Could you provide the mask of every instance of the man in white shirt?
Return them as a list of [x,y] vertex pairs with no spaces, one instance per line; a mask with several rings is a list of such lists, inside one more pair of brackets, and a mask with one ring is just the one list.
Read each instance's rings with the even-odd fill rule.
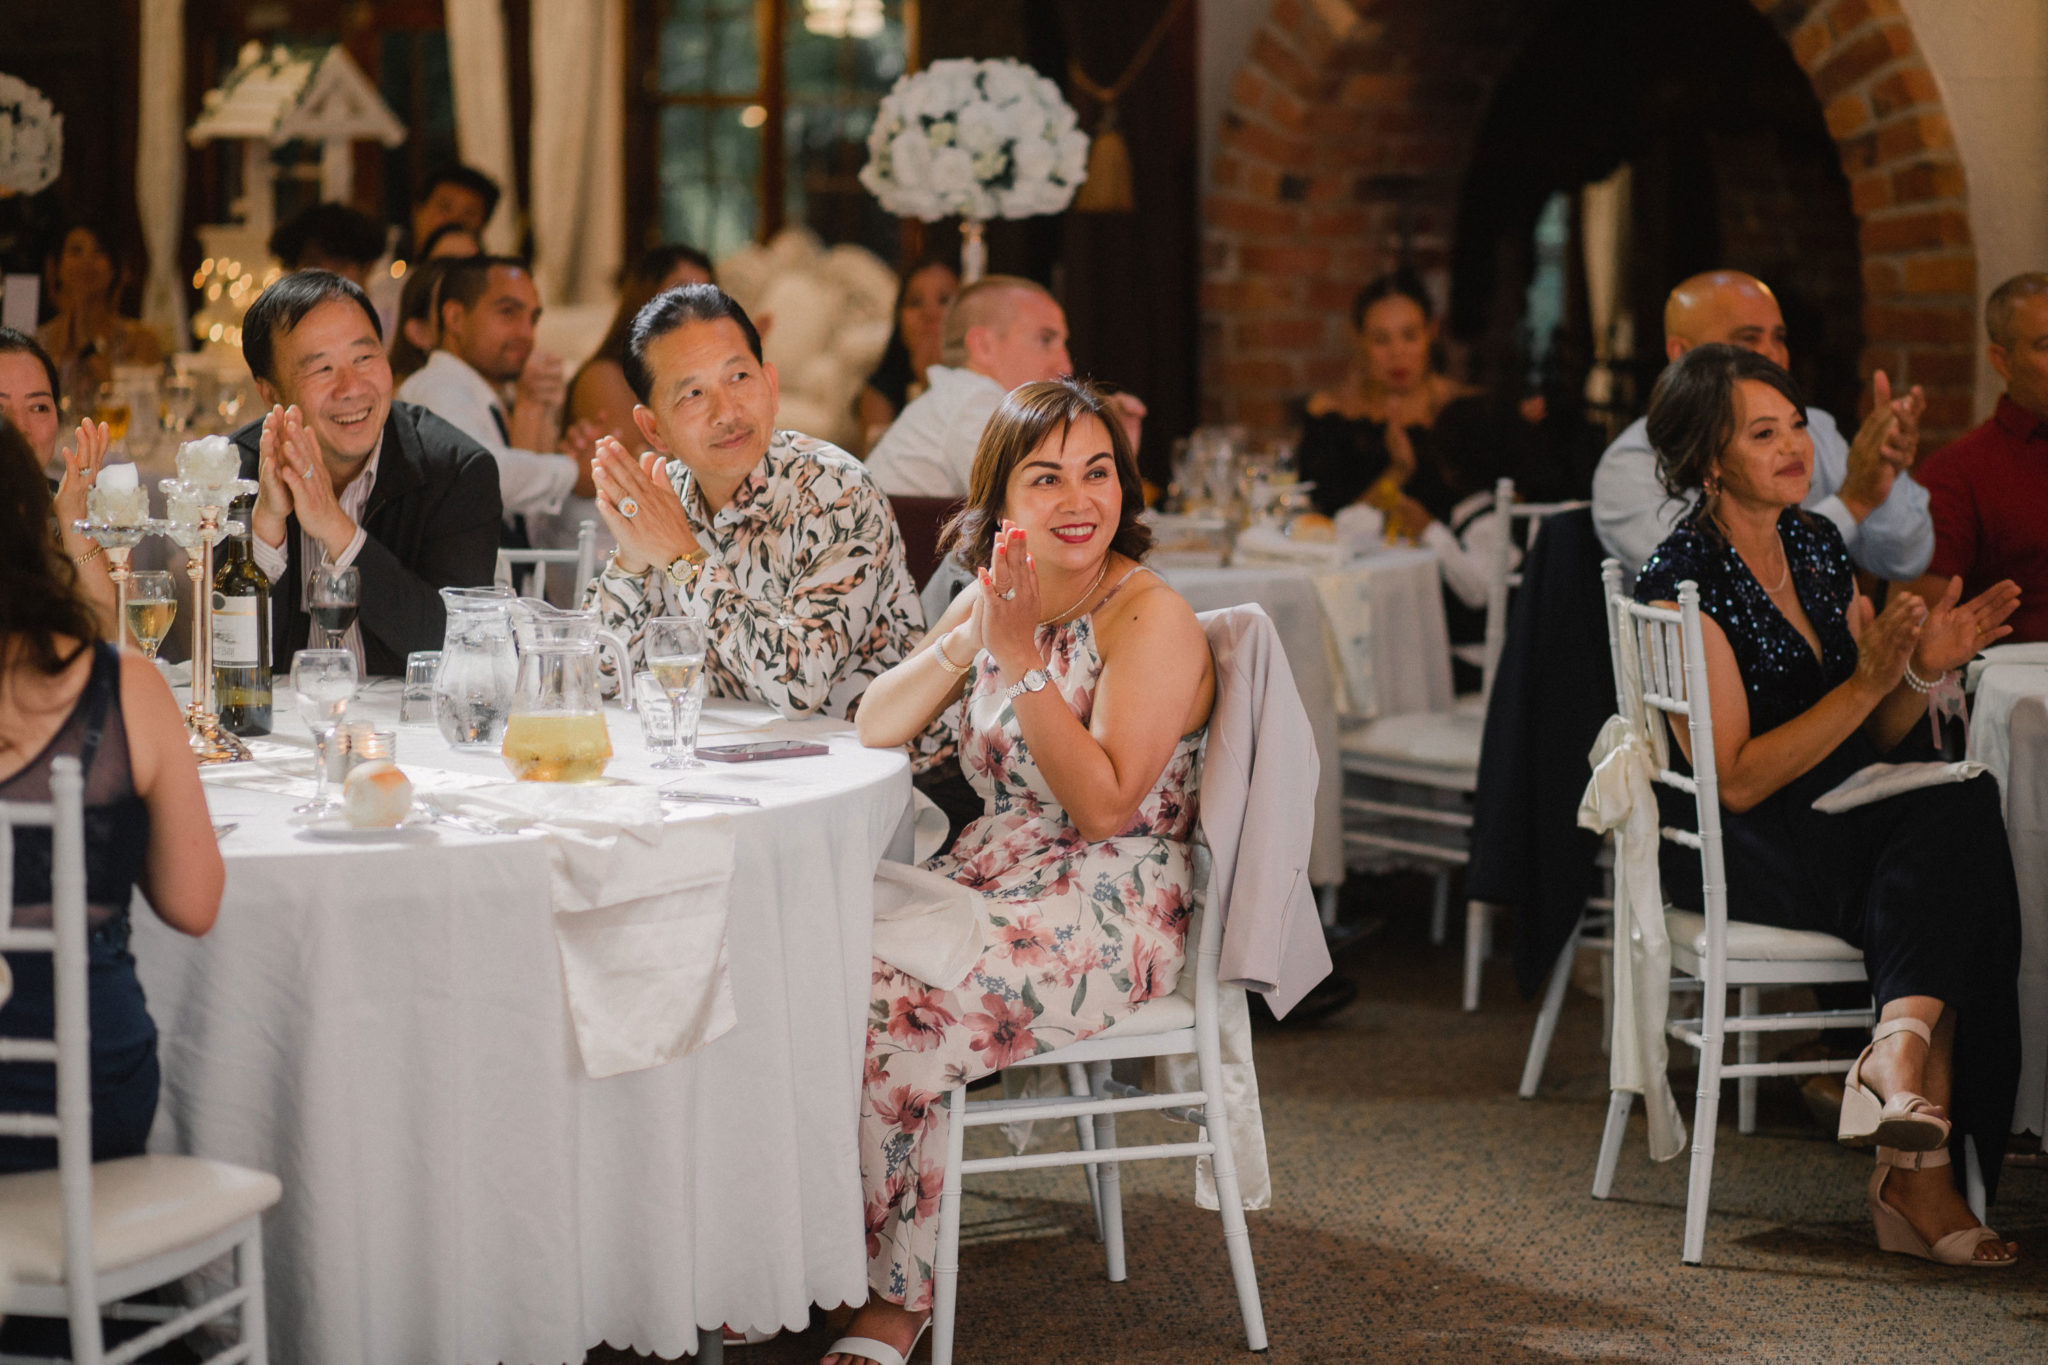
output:
[[425,407],[471,437],[497,459],[505,517],[541,518],[555,515],[572,494],[588,498],[593,492],[587,461],[550,450],[554,416],[541,401],[516,401],[507,415],[498,388],[520,380],[534,354],[535,327],[542,307],[527,264],[517,258],[484,256],[455,261],[449,265],[441,285],[438,344],[426,364],[399,388],[397,398]]
[[[1889,581],[1912,581],[1924,572],[1935,546],[1927,492],[1908,475],[1917,445],[1924,398],[1919,386],[1894,399],[1883,370],[1873,377],[1875,403],[1852,441],[1845,440],[1833,416],[1810,405],[1806,413],[1814,454],[1811,488],[1803,506],[1835,523],[1857,565]],[[1645,419],[1637,419],[1606,450],[1594,474],[1592,511],[1600,541],[1632,577],[1689,510],[1689,502],[1670,497],[1660,483]],[[1664,317],[1667,357],[1673,361],[1693,346],[1718,342],[1745,347],[1784,366],[1789,362],[1784,321],[1774,294],[1759,280],[1737,271],[1715,271],[1692,277],[1671,290]]]
[[[993,274],[965,287],[954,301],[946,317],[941,364],[928,369],[926,392],[908,405],[878,441],[867,460],[868,473],[889,495],[966,498],[981,432],[1006,394],[1022,384],[1057,378],[1072,371],[1064,311],[1043,286],[1022,277]],[[1134,451],[1144,407],[1130,395],[1116,395]]]

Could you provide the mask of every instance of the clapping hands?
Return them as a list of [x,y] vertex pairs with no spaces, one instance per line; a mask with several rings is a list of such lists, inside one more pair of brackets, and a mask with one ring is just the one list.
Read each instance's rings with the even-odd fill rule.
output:
[[2011,580],[2002,581],[1966,603],[1960,602],[1963,584],[1960,577],[1951,577],[1941,600],[1930,611],[1920,636],[1913,663],[1914,673],[1925,680],[1934,679],[1951,670],[1962,666],[1988,645],[2012,632],[2007,622],[2020,603],[2020,588]]
[[73,522],[87,518],[87,494],[94,485],[110,445],[110,430],[107,424],[87,419],[79,424],[74,445],[60,451],[65,471],[55,497],[55,509],[60,529],[69,531]]
[[1859,651],[1854,680],[1877,698],[1885,697],[1898,687],[1918,645],[1929,613],[1924,601],[1910,592],[1895,592],[1882,613],[1875,613],[1870,600],[1858,592],[1846,614],[1846,623]]
[[331,556],[339,557],[353,540],[358,527],[341,508],[316,437],[308,427],[299,407],[274,406],[264,418],[259,441],[258,476],[259,490],[251,528],[266,545],[282,546],[287,518],[295,514],[305,532],[321,542]]
[[1006,677],[1014,681],[1043,662],[1036,643],[1036,629],[1044,614],[1034,560],[1025,548],[1026,533],[1006,520],[999,527],[989,565],[978,573],[980,591],[972,619],[977,636]]

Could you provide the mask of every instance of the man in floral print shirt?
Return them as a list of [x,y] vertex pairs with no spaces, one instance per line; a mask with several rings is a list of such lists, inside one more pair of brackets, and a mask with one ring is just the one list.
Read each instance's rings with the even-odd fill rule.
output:
[[[589,594],[608,626],[626,635],[637,660],[644,626],[653,615],[696,614],[709,620],[709,693],[763,702],[790,716],[850,716],[870,681],[911,652],[925,625],[888,502],[852,456],[827,442],[773,426],[778,404],[777,371],[763,360],[758,333],[741,306],[712,284],[669,289],[642,308],[629,336],[624,370],[640,402],[632,417],[651,449],[636,459],[610,436],[599,442],[594,470],[598,508],[619,546]],[[943,741],[932,735],[916,746],[924,763],[937,757]]]

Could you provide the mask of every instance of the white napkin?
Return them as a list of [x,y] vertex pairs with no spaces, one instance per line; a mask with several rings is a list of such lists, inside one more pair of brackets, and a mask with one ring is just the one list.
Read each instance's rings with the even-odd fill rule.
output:
[[587,1075],[600,1078],[652,1067],[696,1051],[736,1024],[726,951],[726,930],[734,862],[732,824],[724,814],[663,823],[659,792],[649,787],[495,783],[487,786],[431,792],[424,798],[441,809],[488,821],[506,830],[533,829],[546,835],[550,849],[551,903],[571,1015]]
[[1986,764],[1974,761],[1944,762],[1880,763],[1868,765],[1813,801],[1812,808],[1823,813],[1839,813],[1910,791],[1939,784],[1966,781],[1988,771]]
[[1364,557],[1386,549],[1384,514],[1378,509],[1364,504],[1354,503],[1339,510],[1334,517],[1336,540],[1349,558]]
[[1290,539],[1279,527],[1268,523],[1259,523],[1245,529],[1238,537],[1233,554],[1234,562],[1264,562],[1295,564],[1311,567],[1330,567],[1344,564],[1350,557],[1345,547],[1337,541],[1310,542]]
[[961,984],[980,957],[985,943],[977,893],[949,877],[907,864],[885,860],[878,863],[874,881],[875,905],[873,956],[931,986],[949,990]]

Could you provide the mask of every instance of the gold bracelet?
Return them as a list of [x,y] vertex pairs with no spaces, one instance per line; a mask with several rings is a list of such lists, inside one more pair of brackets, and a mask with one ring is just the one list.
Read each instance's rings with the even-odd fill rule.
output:
[[958,676],[968,673],[973,666],[972,659],[968,665],[959,665],[954,663],[945,648],[946,634],[935,638],[933,652],[937,660],[948,673]]
[[87,564],[105,553],[105,546],[96,544],[93,550],[83,556],[73,557],[74,566],[82,568]]

